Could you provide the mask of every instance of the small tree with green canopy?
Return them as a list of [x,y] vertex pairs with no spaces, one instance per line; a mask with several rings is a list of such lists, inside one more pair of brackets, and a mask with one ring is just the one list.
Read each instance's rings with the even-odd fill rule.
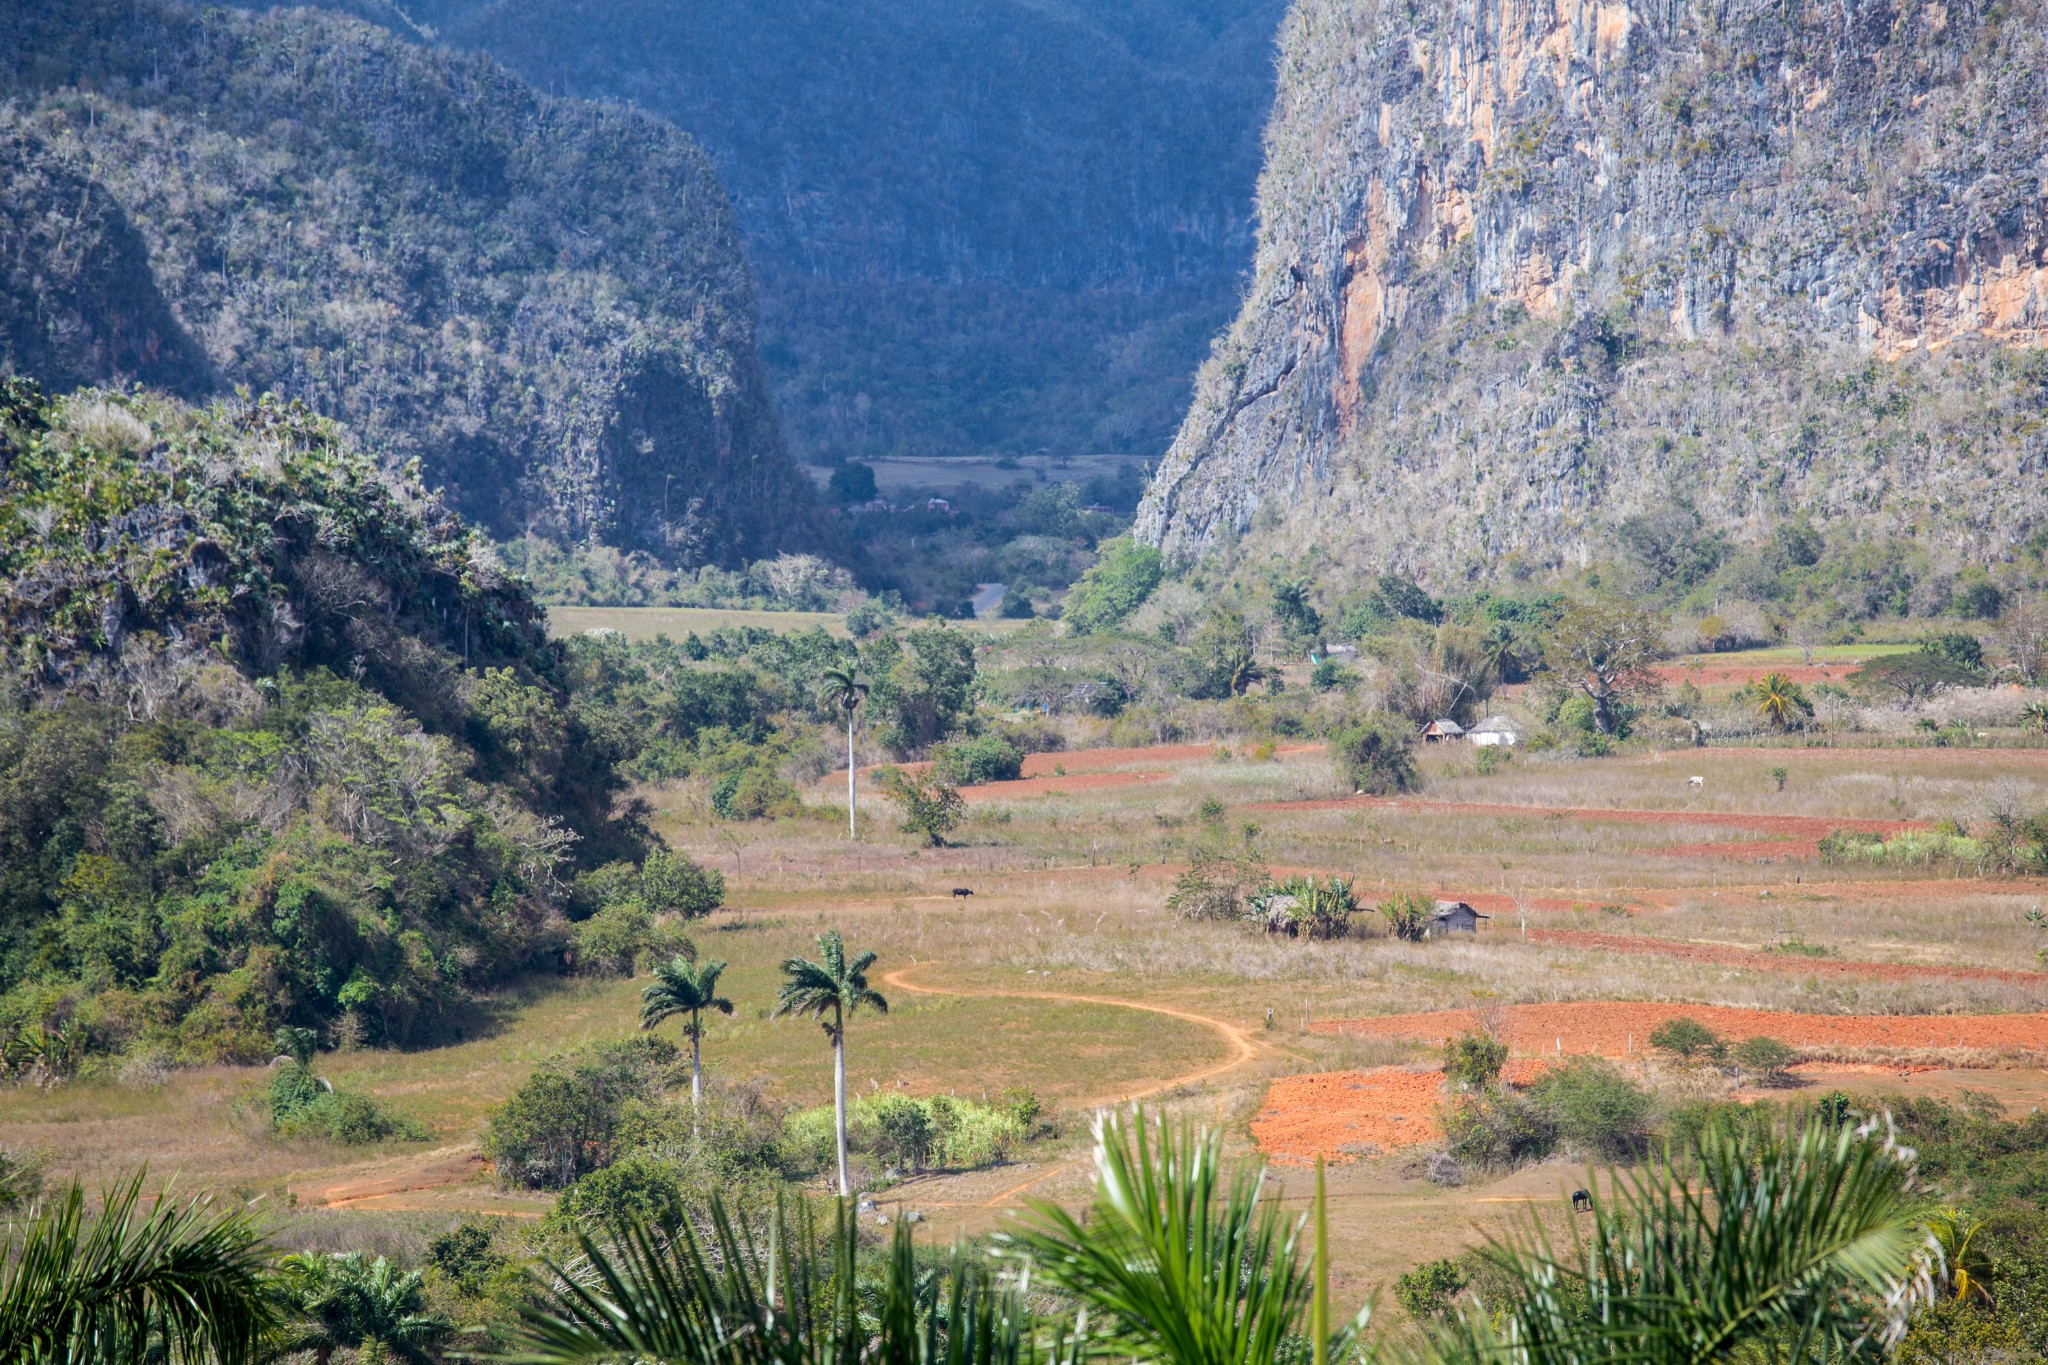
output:
[[1490,1034],[1467,1030],[1445,1041],[1443,1065],[1447,1080],[1459,1088],[1468,1091],[1478,1091],[1493,1085],[1497,1080],[1508,1056],[1509,1049],[1506,1043]]
[[806,1015],[817,1018],[833,1049],[836,1150],[839,1195],[846,1198],[851,1192],[848,1170],[845,1071],[845,1031],[848,1018],[863,1007],[885,1015],[889,1009],[886,999],[868,986],[866,971],[878,958],[872,950],[848,959],[841,934],[834,929],[818,936],[819,961],[793,957],[782,962],[783,982],[774,1011],[776,1017]]
[[1098,549],[1096,562],[1086,570],[1065,599],[1061,617],[1073,634],[1087,634],[1113,629],[1138,609],[1156,588],[1164,575],[1164,559],[1158,550],[1123,536],[1103,542]]
[[693,1109],[701,1108],[701,1060],[702,1014],[707,1009],[730,1015],[734,1012],[733,1002],[717,994],[718,979],[728,964],[716,958],[693,964],[687,957],[677,956],[654,967],[654,981],[642,990],[641,1028],[652,1029],[673,1016],[688,1016],[684,1030],[691,1048],[691,1096]]
[[1663,620],[1648,606],[1630,601],[1580,601],[1569,607],[1545,639],[1543,672],[1558,688],[1585,696],[1592,704],[1594,726],[1601,735],[1615,735],[1619,704],[1632,697],[1653,692],[1660,686],[1650,667],[1663,655]]
[[905,816],[902,832],[922,834],[933,848],[944,846],[946,834],[958,825],[964,814],[965,804],[955,783],[934,771],[921,779],[899,768],[883,770],[880,779],[881,790],[902,807]]
[[1371,795],[1382,795],[1413,790],[1420,785],[1420,777],[1407,742],[1412,727],[1387,712],[1376,712],[1353,724],[1342,728],[1332,736],[1329,746],[1340,784],[1349,791]]

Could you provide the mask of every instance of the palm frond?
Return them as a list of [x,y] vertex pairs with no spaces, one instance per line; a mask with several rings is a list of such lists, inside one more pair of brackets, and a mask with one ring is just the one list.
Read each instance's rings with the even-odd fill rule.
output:
[[1698,1365],[1763,1345],[1784,1365],[1876,1355],[1901,1335],[1909,1312],[1932,1295],[1931,1248],[1920,1230],[1911,1155],[1872,1126],[1851,1130],[1812,1125],[1765,1136],[1710,1129],[1682,1163],[1669,1155],[1636,1172],[1613,1172],[1611,1197],[1596,1196],[1591,1232],[1575,1239],[1574,1256],[1559,1258],[1536,1221],[1514,1243],[1496,1243],[1487,1253],[1514,1287],[1497,1326],[1482,1313],[1468,1313],[1448,1328],[1439,1350],[1454,1365],[1499,1358],[1525,1365],[1588,1365],[1592,1362]]
[[[1098,1119],[1096,1133],[1097,1190],[1084,1220],[1053,1204],[1036,1204],[1022,1229],[997,1236],[1005,1255],[1026,1261],[1036,1274],[1122,1325],[1116,1344],[1135,1355],[1185,1365],[1269,1365],[1311,1301],[1314,1282],[1299,1254],[1302,1225],[1261,1199],[1262,1169],[1245,1165],[1226,1173],[1217,1134],[1162,1127],[1155,1136],[1140,1110],[1127,1121],[1108,1115]],[[1325,1347],[1341,1357],[1366,1319],[1363,1312]]]
[[601,1237],[582,1236],[573,1264],[550,1263],[524,1308],[515,1340],[499,1359],[510,1365],[921,1365],[1079,1365],[1080,1337],[1058,1324],[1040,1326],[984,1269],[956,1250],[942,1302],[931,1277],[919,1275],[908,1228],[900,1224],[887,1258],[872,1317],[865,1323],[855,1293],[858,1234],[845,1203],[838,1204],[832,1231],[821,1238],[802,1206],[777,1205],[764,1247],[713,1197],[701,1232],[686,1222],[667,1230],[626,1222]]
[[143,1173],[104,1193],[99,1213],[89,1216],[82,1184],[74,1181],[54,1203],[32,1210],[23,1228],[0,1246],[0,1359],[11,1361],[143,1362],[146,1358],[203,1359],[234,1365],[253,1359],[260,1339],[274,1320],[263,1290],[263,1239],[245,1211],[215,1212],[203,1198],[181,1204],[161,1195],[146,1214],[141,1210]]

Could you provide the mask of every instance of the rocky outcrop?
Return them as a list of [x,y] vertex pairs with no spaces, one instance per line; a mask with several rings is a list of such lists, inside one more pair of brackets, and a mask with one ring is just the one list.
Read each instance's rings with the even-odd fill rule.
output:
[[2048,5],[2016,3],[1513,0],[1298,0],[1283,31],[1280,93],[1269,133],[1258,263],[1249,301],[1202,373],[1193,406],[1140,511],[1138,535],[1183,560],[1242,533],[1293,551],[1320,544],[1342,563],[1457,579],[1584,560],[1612,520],[1662,503],[1685,502],[1716,527],[1750,534],[1793,512],[1940,539],[1964,557],[1994,556],[2048,516],[2048,85]]
[[542,96],[487,60],[426,49],[356,19],[298,9],[255,15],[158,0],[34,0],[14,6],[0,73],[0,362],[59,387],[140,380],[192,396],[242,387],[289,396],[340,419],[400,464],[414,457],[460,512],[502,536],[528,533],[652,552],[672,564],[737,563],[828,539],[808,482],[786,455],[754,349],[752,291],[727,199],[697,146],[665,122],[628,111]]

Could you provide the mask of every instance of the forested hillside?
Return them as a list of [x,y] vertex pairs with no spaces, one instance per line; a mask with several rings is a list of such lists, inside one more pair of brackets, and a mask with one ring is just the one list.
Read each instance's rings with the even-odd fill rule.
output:
[[663,121],[619,109],[541,96],[484,57],[433,51],[358,20],[316,11],[203,11],[172,0],[30,0],[11,6],[0,68],[0,364],[56,386],[140,380],[190,397],[242,387],[296,399],[343,421],[397,461],[414,458],[457,508],[502,538],[530,531],[565,544],[598,540],[685,565],[738,562],[817,545],[825,534],[807,485],[786,458],[754,349],[752,293],[729,205],[701,151]]
[[[761,291],[763,350],[792,445],[811,454],[1160,450],[1184,408],[1187,383],[1213,332],[1229,318],[1251,249],[1251,195],[1272,81],[1272,44],[1280,0],[1058,0],[889,0],[849,7],[815,0],[617,0],[410,0],[401,10],[455,48],[485,50],[545,90],[624,99],[669,118],[704,144],[733,195]],[[410,28],[384,0],[350,0],[345,7]]]
[[1644,548],[1652,560],[1686,559],[1696,543],[1765,543],[1779,530],[1853,548],[1911,540],[1947,571],[2008,558],[2048,521],[2048,17],[2040,3],[1511,6],[1492,0],[1434,0],[1418,5],[1299,0],[1284,27],[1281,88],[1268,140],[1256,278],[1243,312],[1206,367],[1188,417],[1139,514],[1138,537],[1183,560],[1238,542],[1293,563],[1317,546],[1353,584],[1392,568],[1441,584],[1553,573]]
[[444,1031],[474,989],[561,959],[575,870],[635,853],[638,834],[611,811],[620,748],[605,723],[573,708],[531,595],[496,568],[487,545],[411,475],[392,476],[304,407],[267,398],[194,409],[167,398],[84,391],[52,404],[30,383],[9,379],[0,391],[0,1033],[68,1024],[74,1052],[151,1039],[191,1059],[267,1057],[274,1027],[287,1024],[403,1043]]

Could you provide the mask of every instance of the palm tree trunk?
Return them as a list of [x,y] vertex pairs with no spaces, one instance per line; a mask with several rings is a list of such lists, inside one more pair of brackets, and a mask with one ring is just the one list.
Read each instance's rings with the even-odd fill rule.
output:
[[700,1051],[701,1029],[697,1013],[693,1012],[690,1036],[692,1047],[692,1087],[691,1094],[693,1110],[697,1109],[701,1102],[701,1064]]
[[857,841],[856,808],[856,782],[854,722],[853,713],[849,711],[848,719],[849,809],[849,839]]
[[842,1028],[834,1033],[834,1095],[836,1126],[836,1146],[838,1169],[838,1189],[840,1197],[845,1198],[850,1195],[848,1167],[847,1121],[844,1034]]

